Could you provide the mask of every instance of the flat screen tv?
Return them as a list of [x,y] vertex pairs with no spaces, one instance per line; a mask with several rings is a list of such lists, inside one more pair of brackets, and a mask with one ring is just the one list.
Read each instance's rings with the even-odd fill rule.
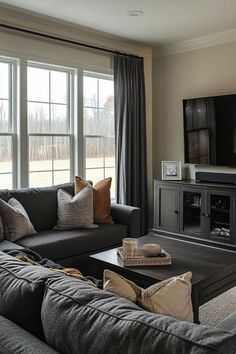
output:
[[185,163],[230,166],[236,166],[236,94],[188,99],[183,99],[184,126]]

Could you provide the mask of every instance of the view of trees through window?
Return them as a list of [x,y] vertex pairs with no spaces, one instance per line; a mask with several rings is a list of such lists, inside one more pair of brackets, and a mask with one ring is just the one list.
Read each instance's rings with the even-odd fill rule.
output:
[[29,143],[29,182],[30,186],[38,186],[53,185],[70,181],[71,160],[70,151],[71,141],[72,137],[70,133],[70,101],[69,97],[70,77],[70,72],[62,71],[33,64],[34,65],[28,67],[28,121]]
[[95,73],[85,72],[84,77],[84,128],[85,150],[85,159],[86,179],[91,180],[95,183],[104,178],[112,177],[112,183],[111,194],[112,198],[115,198],[115,149],[114,126],[114,89],[112,76],[106,75],[99,75]]

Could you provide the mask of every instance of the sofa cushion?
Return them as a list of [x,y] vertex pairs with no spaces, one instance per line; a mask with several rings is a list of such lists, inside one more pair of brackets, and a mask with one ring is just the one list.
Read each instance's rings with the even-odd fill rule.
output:
[[9,200],[11,196],[10,195],[10,191],[7,189],[1,189],[0,192],[0,198],[7,202],[9,201],[7,200]]
[[35,234],[36,232],[29,218],[27,213],[22,205],[18,200],[14,198],[10,198],[8,203],[0,198],[0,215],[2,218],[5,234],[6,239],[13,242],[20,238],[24,236]]
[[127,236],[127,227],[124,225],[116,224],[108,225],[104,224],[95,229],[80,229],[60,231],[56,231],[50,230],[41,232],[35,235],[25,237],[17,241],[18,244],[24,247],[29,248],[44,257],[54,260],[58,260],[86,253],[90,253],[120,244],[122,239]]
[[[218,327],[227,331],[228,331],[232,332],[236,334],[236,311],[230,315],[223,320],[219,323],[217,324],[217,328]],[[235,345],[236,347],[236,344]]]
[[4,240],[0,242],[0,251],[13,250],[20,249],[18,250],[23,249],[23,247],[19,245],[18,245],[15,243],[5,240]]
[[73,183],[67,183],[51,187],[33,188],[26,188],[11,190],[10,192],[10,196],[15,198],[22,204],[26,211],[36,231],[48,230],[53,228],[56,224],[57,220],[57,192],[59,188],[63,189],[72,195],[74,194],[74,187]]
[[86,186],[86,187],[74,196],[74,197],[62,189],[59,189],[57,194],[58,198],[58,209],[57,214],[58,218],[57,225],[53,228],[56,230],[66,230],[80,228],[93,228],[97,227],[93,222],[93,194],[91,186]]
[[178,354],[182,353],[195,354],[207,354],[220,353],[235,354],[235,342],[236,336],[223,330],[176,320],[167,316],[153,314],[139,308],[132,302],[107,292],[92,287],[78,280],[70,278],[61,278],[56,280],[50,279],[46,282],[46,286],[41,315],[46,342],[60,352],[67,354],[87,353],[108,354],[118,353],[135,354],[140,353],[144,354],[165,353]]
[[2,315],[38,337],[43,339],[43,332],[42,330],[40,314],[45,282],[49,277],[57,277],[58,275],[43,267],[30,265],[15,258],[0,252],[0,315]]
[[2,217],[0,217],[0,241],[3,241],[5,237],[4,232],[4,228],[3,224]]
[[0,353],[3,354],[36,354],[34,353],[41,354],[54,354],[58,353],[43,342],[11,321],[10,321],[4,317],[0,316]]

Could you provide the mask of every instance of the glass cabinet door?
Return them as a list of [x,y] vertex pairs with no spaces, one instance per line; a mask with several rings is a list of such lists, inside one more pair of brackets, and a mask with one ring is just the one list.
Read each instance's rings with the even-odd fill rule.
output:
[[230,195],[223,195],[215,193],[210,193],[210,238],[216,240],[225,242],[230,241],[231,236],[230,233],[231,225],[230,227],[232,196]]
[[183,193],[183,210],[182,229],[185,233],[194,234],[198,234],[198,235],[202,234],[203,230],[202,221],[202,209],[204,206],[204,196],[202,192],[197,190],[191,191],[184,190]]

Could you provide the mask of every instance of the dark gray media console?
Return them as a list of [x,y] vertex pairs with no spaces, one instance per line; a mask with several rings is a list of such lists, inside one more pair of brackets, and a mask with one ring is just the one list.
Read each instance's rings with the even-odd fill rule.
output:
[[154,227],[153,231],[160,234],[195,241],[228,249],[232,249],[236,251],[236,186],[232,184],[198,182],[193,180],[172,181],[154,180]]

